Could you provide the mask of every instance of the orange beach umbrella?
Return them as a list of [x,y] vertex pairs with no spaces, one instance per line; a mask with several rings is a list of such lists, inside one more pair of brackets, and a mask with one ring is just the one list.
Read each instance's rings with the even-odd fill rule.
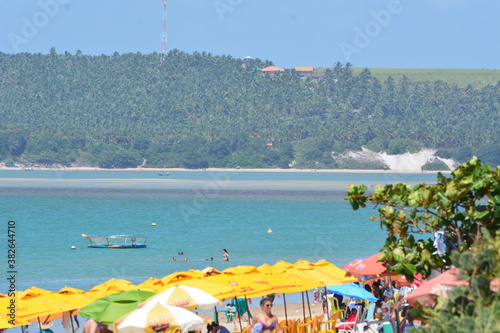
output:
[[374,277],[378,277],[385,276],[394,275],[394,273],[388,271],[386,267],[387,263],[378,261],[378,259],[381,255],[381,253],[377,253],[364,259],[358,260],[353,261],[342,267],[344,269],[350,273],[357,276]]
[[415,306],[417,302],[425,306],[434,306],[436,303],[437,296],[446,296],[448,290],[455,286],[467,286],[468,282],[461,280],[459,270],[458,268],[453,268],[424,283],[408,294],[405,298],[411,306]]

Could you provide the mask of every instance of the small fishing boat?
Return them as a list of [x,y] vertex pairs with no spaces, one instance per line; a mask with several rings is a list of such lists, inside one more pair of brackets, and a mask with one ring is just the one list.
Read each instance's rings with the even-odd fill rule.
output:
[[90,242],[88,245],[89,248],[145,248],[148,246],[146,244],[147,236],[125,235],[90,235],[82,234],[82,236],[87,238]]

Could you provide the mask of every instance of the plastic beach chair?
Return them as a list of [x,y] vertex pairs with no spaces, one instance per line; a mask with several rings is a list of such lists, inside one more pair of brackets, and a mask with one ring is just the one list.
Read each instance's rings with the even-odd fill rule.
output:
[[338,318],[342,318],[344,314],[344,310],[340,308],[339,302],[337,298],[335,297],[329,297],[328,299],[330,303],[331,309],[331,315],[333,315],[333,313],[337,313],[339,314]]
[[244,327],[242,331],[232,331],[232,333],[250,333],[251,331],[250,332],[251,325],[247,325],[249,326]]
[[286,333],[298,333],[298,331],[299,319],[288,319],[288,321],[285,326],[280,325],[281,329]]
[[337,331],[336,328],[336,324],[339,318],[339,313],[337,312],[332,314],[332,315],[329,319],[325,321],[321,321],[318,327],[318,332],[316,333],[334,333]]
[[340,326],[337,327],[337,331],[339,332],[346,333],[355,332],[357,329],[356,325],[360,322],[360,318],[362,317],[362,313],[361,311],[357,311],[356,314],[356,318],[355,316],[354,321],[344,322],[341,323]]
[[377,304],[373,303],[370,303],[369,307],[365,311],[365,317],[364,319],[365,321],[372,320],[374,315],[375,305]]

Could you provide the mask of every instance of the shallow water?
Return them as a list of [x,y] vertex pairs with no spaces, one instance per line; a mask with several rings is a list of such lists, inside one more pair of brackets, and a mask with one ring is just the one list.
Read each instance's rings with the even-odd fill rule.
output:
[[[344,197],[348,183],[373,185],[400,181],[413,183],[425,181],[431,183],[437,178],[434,174],[352,174],[322,173],[172,172],[167,178],[155,172],[73,171],[0,171],[1,229],[1,243],[6,241],[8,221],[15,221],[16,269],[16,286],[19,291],[33,286],[56,291],[68,286],[86,290],[111,278],[123,278],[137,284],[151,277],[160,278],[173,272],[211,267],[221,270],[230,266],[272,264],[279,260],[294,262],[301,258],[314,262],[320,259],[325,259],[339,266],[377,252],[384,242],[385,234],[377,222],[369,221],[369,217],[377,213],[371,208],[353,211]],[[132,234],[148,236],[146,249],[87,249],[87,240],[81,234]],[[230,262],[222,261],[222,248],[229,250]],[[190,260],[171,261],[172,255]],[[7,285],[2,283],[0,292],[6,293]],[[206,262],[208,257],[214,257],[214,261]]]

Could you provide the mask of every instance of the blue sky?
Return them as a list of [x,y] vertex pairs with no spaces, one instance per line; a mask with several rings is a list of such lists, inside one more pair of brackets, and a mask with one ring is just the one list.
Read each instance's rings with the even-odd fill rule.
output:
[[[191,53],[196,51],[242,58],[248,55],[265,60],[271,60],[278,66],[286,68],[301,66],[330,67],[338,61],[342,63],[350,62],[356,67],[381,68],[477,68],[500,69],[499,19],[500,1],[473,0],[383,0],[168,0],[167,5],[167,47]],[[140,52],[146,54],[161,51],[162,21],[162,0],[0,0],[0,51],[6,53],[48,53],[52,46],[59,53],[80,51],[89,55]]]

